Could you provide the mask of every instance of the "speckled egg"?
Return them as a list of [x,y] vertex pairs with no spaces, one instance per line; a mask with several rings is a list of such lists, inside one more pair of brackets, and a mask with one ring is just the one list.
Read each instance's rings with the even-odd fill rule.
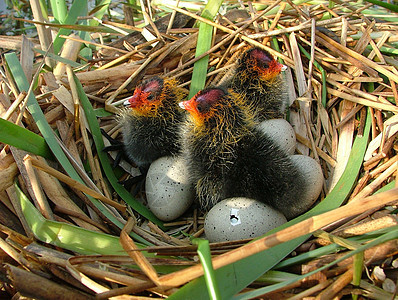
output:
[[270,230],[287,222],[286,218],[282,213],[263,203],[252,199],[241,197],[236,197],[223,200],[218,203],[210,210],[206,216],[204,226],[206,237],[210,242],[217,242],[238,240],[242,239],[253,238],[264,234]]
[[180,216],[189,208],[193,201],[194,197],[194,189],[188,178],[188,169],[182,157],[171,157],[161,157],[152,163],[147,173],[145,186],[148,205],[150,209],[160,220],[167,221],[174,220]]
[[308,203],[308,208],[310,208],[312,204],[316,201],[319,196],[321,192],[324,180],[322,170],[319,164],[312,158],[308,156],[302,155],[293,155],[289,157],[303,175],[306,180],[305,193],[304,191],[303,199],[299,199],[303,203]]
[[258,125],[258,128],[267,135],[283,149],[286,153],[290,155],[294,154],[296,145],[296,139],[294,130],[290,123],[283,119],[269,119],[271,120],[266,120],[262,122]]

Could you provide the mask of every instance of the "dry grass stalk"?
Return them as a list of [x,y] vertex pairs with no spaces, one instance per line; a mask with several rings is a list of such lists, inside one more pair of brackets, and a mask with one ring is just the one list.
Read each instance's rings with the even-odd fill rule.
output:
[[[393,202],[398,200],[398,189],[392,189],[392,190],[364,198],[331,211],[308,219],[287,228],[276,233],[263,238],[234,250],[229,251],[225,254],[218,256],[212,260],[214,269],[216,269],[234,262],[243,258],[249,256],[300,236],[305,232],[310,233],[331,223],[342,218],[355,215],[361,213],[365,208],[368,209]],[[162,276],[159,280],[162,286],[169,288],[183,284],[196,278],[204,274],[201,265],[197,265],[181,271]]]
[[338,236],[346,238],[347,237],[361,235],[373,231],[398,225],[398,221],[396,217],[391,215],[386,215],[386,216],[374,219],[372,219],[367,222],[363,222],[349,227],[345,226],[339,230],[334,232]]
[[[183,28],[171,29],[172,20],[167,24],[167,29],[164,33],[155,26],[148,29],[158,38],[136,45],[128,41],[124,43],[125,50],[93,42],[88,42],[100,48],[113,50],[114,57],[102,58],[101,54],[87,64],[87,71],[76,73],[94,107],[116,112],[120,104],[139,80],[153,75],[178,78],[182,87],[188,85],[194,62],[203,57],[209,55],[211,71],[206,84],[217,84],[228,78],[228,69],[233,67],[242,50],[251,45],[256,45],[283,59],[288,66],[295,67],[295,74],[289,68],[286,73],[291,101],[299,100],[300,104],[305,104],[306,118],[297,118],[295,124],[304,126],[297,136],[300,151],[314,150],[314,156],[318,156],[328,182],[325,186],[326,191],[332,184],[331,173],[339,174],[336,165],[345,166],[345,158],[349,153],[353,134],[360,136],[364,125],[366,108],[371,108],[373,140],[369,145],[359,182],[351,196],[362,204],[361,198],[374,192],[385,183],[394,179],[397,157],[394,145],[397,119],[393,117],[386,121],[387,115],[398,112],[391,99],[398,100],[396,85],[398,74],[393,56],[385,53],[381,47],[388,47],[397,41],[395,33],[398,29],[395,24],[375,22],[361,12],[371,4],[356,8],[344,2],[337,2],[332,10],[325,5],[296,5],[290,1],[285,2],[275,1],[264,10],[257,12],[251,4],[248,8],[250,16],[235,20],[226,15],[219,18],[219,23],[202,19],[194,14],[189,14],[194,18],[213,25],[218,29],[212,48],[200,57],[194,57],[197,34],[197,29]],[[51,126],[58,127],[62,141],[60,145],[93,193],[110,201],[112,193],[105,184],[96,155],[91,152],[91,138],[87,134],[85,120],[80,120],[76,94],[71,68],[68,68],[69,82],[61,75],[59,84],[46,73],[40,77],[40,94],[37,98]],[[97,263],[94,268],[90,265],[96,258],[81,260],[73,256],[69,261],[73,266],[70,271],[78,278],[85,279],[79,271],[104,283],[108,282],[127,285],[127,287],[110,289],[95,282],[86,282],[101,298],[149,289],[155,285],[141,275],[136,278],[128,272],[117,274],[122,268],[104,272]],[[182,236],[178,238],[172,237],[150,223],[151,233],[144,229],[145,219],[138,217],[138,222],[132,231],[159,247],[146,247],[146,251],[166,255],[195,256],[196,247],[187,246],[187,239]],[[92,222],[82,212],[69,207],[69,199],[56,179],[40,171],[38,175],[47,177],[46,194],[55,204],[54,211],[70,216],[79,226],[115,233],[113,229],[102,224],[100,220]],[[368,215],[383,206],[376,206],[369,210],[363,205],[363,213],[353,218],[344,218],[339,231],[345,234],[361,234],[375,228],[375,223],[381,228],[395,223],[391,218],[383,217],[374,221],[369,221]],[[211,245],[213,255],[222,254],[214,259],[216,267],[235,261],[250,254],[252,250],[247,245],[232,251],[248,241],[236,243]],[[2,82],[0,101],[12,106],[6,114],[8,119],[13,120],[14,112],[23,100],[6,69],[6,76]],[[201,268],[198,264],[186,270],[157,278],[157,274],[151,273],[157,282],[166,286],[178,286],[202,273]],[[196,236],[203,234],[203,218],[196,222],[197,216],[193,213],[195,218],[166,225],[174,226],[185,225],[177,230]],[[100,126],[118,140],[120,131],[109,118],[100,117]],[[310,289],[301,284],[302,296],[312,295],[330,285],[331,279],[324,281]],[[7,188],[9,202],[4,201],[25,222],[11,187]],[[89,157],[91,171],[98,176],[93,179],[100,189],[95,186],[82,167],[81,156]],[[12,153],[24,179],[29,179],[21,163],[23,155],[13,148]],[[350,265],[346,264],[325,272],[329,278],[348,271]],[[102,24],[124,29],[129,28],[141,33],[142,29],[105,20]],[[25,113],[19,117],[30,130],[38,132],[29,115]],[[91,209],[96,209],[83,193],[75,187],[71,188]],[[262,250],[277,243],[275,235],[262,240]],[[323,107],[322,86],[322,76],[326,74],[327,102]],[[294,238],[296,232],[280,231],[282,239]],[[296,112],[293,104],[290,121],[304,113],[302,108]],[[378,87],[372,92],[366,91],[366,83],[375,83]],[[270,41],[277,42],[283,50],[279,51],[270,48]],[[8,47],[20,47],[13,39],[7,38]],[[311,53],[307,59],[300,50],[299,45]],[[93,39],[99,38],[101,43],[106,36],[95,32]],[[167,295],[176,290],[165,292],[156,288],[158,295]],[[129,264],[126,260],[110,260],[111,263]],[[57,262],[58,266],[66,267],[66,258]],[[46,262],[56,264],[56,257],[48,257]],[[278,6],[274,15],[265,15],[268,11]],[[75,37],[63,37],[70,41],[83,42]],[[152,50],[147,50],[147,46],[162,41]],[[33,64],[28,60],[25,70],[29,72]],[[319,298],[333,290],[333,283]],[[147,268],[160,261],[148,260]],[[387,76],[388,80],[384,83],[378,72]],[[317,69],[316,62],[324,68],[324,74]],[[329,12],[331,19],[319,20]],[[301,98],[297,99],[295,92],[297,86]],[[29,228],[25,225],[26,234],[30,235]],[[163,259],[162,264],[174,264]],[[100,212],[96,211],[103,219],[108,220]],[[18,172],[13,164],[13,175]],[[309,220],[318,222],[318,216]],[[51,191],[47,189],[50,185],[55,187]],[[74,113],[76,124],[71,121]],[[347,285],[345,280],[339,289]],[[36,24],[45,26],[44,21]],[[360,121],[354,121],[358,114]],[[391,252],[383,252],[384,257]],[[31,189],[29,181],[26,188]]]
[[[230,34],[234,34],[234,31],[226,27],[208,20],[208,19],[204,18],[188,12],[177,7],[171,6],[164,4],[164,6],[177,11],[178,12],[188,15],[202,22],[213,26],[214,27]],[[278,52],[271,48],[258,42],[255,40],[248,37],[244,35],[239,35],[239,37],[254,46],[257,46],[265,50],[266,50],[276,56],[283,59],[287,64],[294,65],[293,61],[288,57],[279,52]]]
[[[377,75],[372,69],[376,70],[386,76],[390,79],[397,83],[398,81],[398,75],[391,72],[382,66],[378,64],[350,49],[339,44],[332,39],[321,33],[318,33],[318,36],[329,44],[333,48],[337,49],[339,53],[343,53],[346,59],[350,61],[354,61],[359,67],[361,69],[369,74],[373,76]],[[356,60],[353,60],[348,57],[352,57]]]
[[151,280],[153,282],[158,286],[160,285],[159,278],[158,274],[154,268],[147,259],[140,251],[135,251],[139,249],[133,241],[128,234],[132,229],[134,225],[132,217],[130,218],[123,229],[120,236],[120,242],[125,250],[129,255],[137,264],[140,268]]
[[316,300],[322,300],[331,299],[352,281],[353,275],[353,268],[350,268],[342,275],[328,287],[315,297]]
[[118,203],[89,188],[54,169],[34,158],[28,155],[25,160],[26,162],[39,169],[44,171],[49,174],[55,177],[59,180],[97,199],[116,208],[121,211],[126,211],[126,206]]
[[[68,59],[72,61],[76,61],[82,42],[83,41],[77,41],[76,37],[78,37],[76,35],[72,34],[65,42],[60,56],[64,58]],[[58,62],[54,69],[53,73],[56,78],[60,79],[65,72],[67,67],[68,66],[61,62]],[[73,89],[72,92],[73,94]]]
[[393,163],[390,167],[386,169],[383,173],[367,186],[359,193],[353,198],[348,201],[354,201],[363,197],[365,197],[369,195],[375,191],[379,185],[389,177],[396,171],[397,167],[397,163]]
[[[47,196],[58,208],[61,207],[64,211],[68,211],[76,214],[83,217],[77,218],[73,216],[71,217],[74,222],[78,225],[89,230],[97,230],[97,226],[90,225],[91,221],[84,213],[70,198],[61,185],[57,179],[51,176],[47,173],[37,169],[37,173],[43,188]],[[38,158],[44,166],[46,163],[43,158]],[[104,230],[107,231],[107,229]]]
[[33,44],[24,34],[22,37],[21,58],[21,65],[28,80],[29,81],[32,79],[33,71],[34,53],[33,48]]
[[189,245],[189,243],[181,241],[181,240],[168,235],[160,229],[157,225],[152,223],[153,222],[148,222],[148,227],[157,234],[161,236],[166,242],[171,242],[175,244],[176,245],[184,246]]
[[[101,70],[106,69],[118,64],[123,61],[138,53],[139,53],[139,49],[147,47],[159,41],[159,39],[156,39],[149,41],[138,46],[137,46],[135,50],[128,52],[120,57],[115,59],[108,63],[103,65],[96,70]],[[119,50],[116,48],[110,47],[110,48]]]
[[[43,24],[41,25],[36,25],[38,36],[39,34],[39,40],[43,51],[46,51],[51,48],[52,42],[51,34],[51,30]],[[45,23],[45,19],[44,19],[39,1],[35,0],[30,0],[30,4],[32,11],[34,17],[37,21]],[[45,59],[47,65],[51,67],[54,67],[54,61],[48,58]]]
[[50,220],[54,220],[54,216],[52,211],[42,189],[41,185],[34,169],[33,168],[32,161],[26,157],[24,159],[24,163],[28,177],[30,183],[31,181],[33,191],[35,196],[33,199],[35,204],[37,208],[42,214],[44,217]]
[[[370,266],[374,262],[393,256],[397,253],[397,240],[392,240],[374,247],[368,249],[364,251],[364,262],[366,266]],[[336,253],[323,256],[324,257],[317,258],[307,263],[305,263],[301,266],[302,272],[305,274],[333,261],[342,257],[347,253],[341,252],[343,253]],[[352,266],[353,262],[353,257],[351,257],[338,263],[337,263],[335,267],[328,270],[322,271],[322,272],[326,278],[329,278],[345,272]]]
[[93,296],[85,293],[74,290],[64,285],[58,284],[48,279],[27,271],[21,269],[8,264],[6,266],[8,275],[12,284],[20,293],[27,296],[38,297],[44,299],[52,299],[56,298],[61,299],[67,299],[65,298],[80,300],[94,299]]
[[108,291],[110,289],[94,281],[84,274],[78,271],[76,267],[68,260],[66,263],[66,268],[71,275],[82,284],[87,287],[91,290],[97,293],[100,293]]
[[[335,167],[336,163],[336,161],[331,157],[326,154],[321,148],[317,147],[316,148],[317,154],[329,164],[333,167]],[[297,141],[309,148],[313,150],[314,150],[312,147],[311,142],[307,139],[298,134],[296,134],[296,137]]]

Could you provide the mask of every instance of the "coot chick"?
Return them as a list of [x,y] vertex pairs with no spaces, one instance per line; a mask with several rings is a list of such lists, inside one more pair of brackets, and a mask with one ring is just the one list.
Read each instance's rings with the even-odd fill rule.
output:
[[297,201],[300,197],[305,180],[290,160],[288,155],[274,142],[257,128],[253,116],[253,110],[240,104],[239,94],[228,92],[222,88],[208,88],[196,94],[191,100],[182,102],[179,105],[190,113],[182,128],[183,152],[188,164],[192,181],[195,185],[196,191],[200,205],[204,210],[208,210],[218,202],[224,199],[232,197],[247,197],[261,201],[281,211],[289,219],[301,213],[307,208]]
[[139,167],[148,168],[151,162],[162,156],[175,155],[179,153],[181,146],[178,133],[180,124],[183,119],[184,111],[177,105],[186,95],[185,90],[177,87],[177,82],[174,80],[164,80],[158,77],[154,77],[137,86],[132,97],[126,101],[128,105],[120,114],[118,121],[121,125],[122,129],[124,149],[129,158]]
[[287,86],[282,76],[281,72],[284,66],[276,61],[270,53],[258,47],[253,47],[243,53],[238,62],[237,66],[229,84],[233,91],[240,94],[240,97],[246,105],[248,105],[255,109],[255,114],[259,122],[269,119],[278,118],[282,118],[286,107],[288,98],[287,90]]

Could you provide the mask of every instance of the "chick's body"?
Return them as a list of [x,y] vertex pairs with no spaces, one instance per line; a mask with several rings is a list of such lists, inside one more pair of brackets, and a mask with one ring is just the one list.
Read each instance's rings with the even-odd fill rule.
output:
[[242,101],[253,109],[258,121],[282,117],[286,106],[288,97],[287,90],[287,86],[282,76],[281,72],[283,65],[279,63],[266,51],[262,49],[254,47],[243,53],[238,62],[238,64],[230,82],[230,86],[235,92],[240,94]]
[[129,158],[141,167],[148,167],[150,163],[160,157],[170,155],[174,155],[179,153],[181,146],[178,133],[178,129],[183,118],[184,113],[177,104],[187,95],[182,89],[178,88],[174,80],[163,80],[156,77],[144,82],[136,88],[134,94],[129,100],[129,107],[125,108],[121,113],[119,119],[122,129],[124,148]]
[[253,113],[237,104],[236,95],[229,95],[221,89],[214,88],[201,91],[194,98],[181,104],[186,109],[190,112],[190,116],[183,128],[183,148],[200,203],[203,209],[208,210],[218,202],[224,199],[232,197],[246,197],[255,199],[268,204],[284,213],[287,218],[292,218],[304,210],[296,200],[301,193],[304,180],[285,153],[271,139],[256,128],[253,119]]

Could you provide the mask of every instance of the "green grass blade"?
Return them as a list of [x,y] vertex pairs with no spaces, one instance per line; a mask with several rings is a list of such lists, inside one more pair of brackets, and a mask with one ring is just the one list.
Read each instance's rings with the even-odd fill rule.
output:
[[[215,273],[221,294],[222,299],[229,299],[256,279],[269,270],[312,235],[307,234],[288,242],[284,243],[262,252],[243,259],[237,262],[216,270]],[[353,187],[362,164],[368,141],[371,124],[370,114],[368,114],[363,137],[356,136],[346,168],[341,178],[334,188],[324,200],[308,212],[301,216],[271,231],[268,234],[276,232],[291,225],[295,224],[312,216],[326,212],[338,207],[345,201]],[[203,276],[187,284],[169,297],[169,299],[207,299],[207,293]]]
[[39,0],[40,6],[41,11],[43,16],[45,20],[48,20],[48,9],[47,4],[45,0]]
[[53,159],[53,156],[44,138],[26,129],[6,120],[0,118],[0,142],[6,144],[10,145],[15,147],[32,153],[46,158]]
[[269,271],[257,279],[256,282],[260,282],[267,285],[274,284],[282,282],[284,282],[289,279],[292,279],[297,278],[297,274],[296,274],[280,271],[271,270]]
[[143,216],[149,220],[163,228],[163,222],[158,219],[151,211],[142,204],[134,199],[130,193],[120,184],[114,173],[106,153],[103,152],[104,144],[96,115],[87,97],[79,80],[74,76],[78,91],[78,95],[85,113],[90,129],[97,150],[97,154],[100,160],[103,169],[105,173],[107,178],[116,192],[120,195],[123,200],[136,211]]
[[388,9],[394,12],[398,13],[398,5],[396,5],[389,3],[381,1],[375,0],[364,0],[367,2],[383,7]]
[[[97,7],[93,9],[95,10],[94,16],[97,18],[101,20],[103,16],[107,11],[111,2],[111,0],[103,0],[95,6]],[[98,25],[98,21],[97,21],[93,19],[89,20],[89,25],[91,26]]]
[[[87,4],[87,0],[77,0],[73,1],[69,11],[67,15],[64,19],[64,24],[67,24],[72,25],[76,23],[79,16],[86,16],[88,11]],[[69,35],[71,31],[70,29],[65,28],[61,28],[58,32],[53,44],[54,52],[56,54],[58,54],[62,47],[64,43],[65,39],[61,38],[60,39],[60,35]]]
[[[207,56],[201,59],[194,64],[194,66],[191,83],[189,95],[189,99],[195,95],[199,91],[204,88],[206,79],[209,57]],[[213,26],[203,23],[199,23],[199,30],[195,56],[199,56],[207,51],[211,48],[212,39],[214,30]],[[223,1],[219,0],[210,0],[206,5],[201,15],[203,17],[212,21],[217,14],[220,7]]]
[[[354,255],[353,266],[353,278],[352,283],[353,285],[358,287],[360,284],[361,279],[363,271],[364,261],[364,253],[363,251]],[[358,295],[354,295],[353,293],[352,297],[354,300],[358,299]]]
[[[42,242],[46,243],[85,255],[128,255],[119,242],[119,237],[103,233],[87,230],[80,227],[61,222],[53,221],[45,219],[29,200],[26,196],[20,189],[17,184],[14,184],[16,195],[27,223],[35,237]],[[160,265],[155,267],[158,272],[164,274],[178,271],[185,267],[176,265]],[[156,254],[143,251],[142,253],[147,257],[152,257],[161,258]],[[144,248],[145,244],[135,243],[140,248]]]
[[[27,108],[31,114],[47,144],[58,161],[69,176],[73,179],[83,184],[84,183],[65,155],[58,143],[53,131],[47,122],[44,115],[32,92],[30,94],[27,101]],[[29,85],[26,77],[15,53],[8,53],[4,55],[7,64],[20,92],[23,91],[28,91]],[[90,196],[87,196],[99,210],[113,223],[121,229],[125,225],[121,222],[105,208],[103,204],[99,201]],[[132,236],[143,243],[149,243],[137,235]]]
[[214,271],[211,258],[211,253],[208,240],[200,239],[195,239],[191,242],[198,245],[198,249],[197,250],[200,261],[204,270],[204,276],[206,283],[207,289],[211,299],[216,300],[221,299],[220,294],[218,287],[217,281],[214,275]]
[[127,254],[119,242],[119,237],[84,229],[80,227],[60,222],[52,221],[45,219],[29,200],[26,196],[20,189],[16,183],[14,185],[20,205],[28,225],[37,239],[43,242],[47,243],[69,250],[77,252],[81,254],[113,254],[118,255]]
[[33,52],[34,51],[43,55],[47,54],[48,57],[58,62],[63,62],[61,63],[67,64],[74,68],[78,68],[83,66],[82,65],[76,62],[62,57],[49,52],[44,51],[38,48],[33,48]]
[[379,237],[370,242],[363,245],[334,261],[315,270],[305,274],[297,276],[297,278],[290,280],[277,284],[246,293],[240,295],[233,298],[235,300],[247,299],[251,299],[276,290],[282,288],[305,278],[325,269],[329,268],[338,263],[352,256],[360,253],[372,247],[379,245],[388,241],[393,240],[398,238],[398,226],[390,227],[390,231]]
[[[68,174],[77,174],[76,172],[70,164],[59,145],[49,124],[48,124],[42,111],[36,100],[35,96],[31,92],[27,100],[27,108],[31,114],[37,125],[43,137],[55,156],[58,160],[63,166],[65,170]],[[4,57],[20,92],[29,90],[29,86],[28,82],[17,57],[14,53],[7,53]]]
[[51,10],[52,8],[53,15],[55,19],[58,23],[63,24],[65,19],[66,18],[68,9],[65,0],[50,0]]

